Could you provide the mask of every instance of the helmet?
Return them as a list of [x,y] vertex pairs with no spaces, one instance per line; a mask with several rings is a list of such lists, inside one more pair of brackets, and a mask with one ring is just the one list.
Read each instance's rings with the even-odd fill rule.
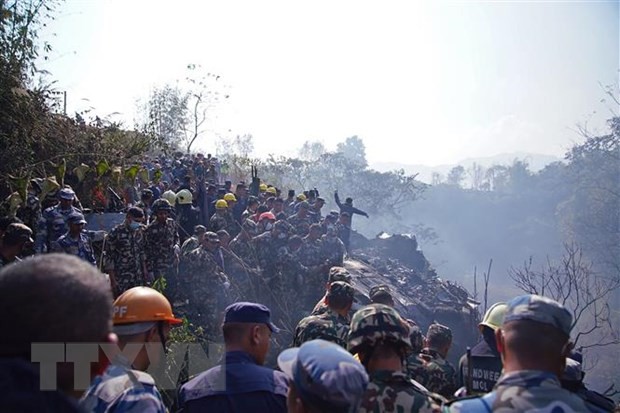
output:
[[410,339],[410,328],[395,309],[382,304],[371,304],[360,309],[353,315],[348,340],[348,350],[355,355],[361,348],[368,346],[372,347],[381,342],[391,342],[397,345],[403,349],[405,353],[411,352],[412,346]]
[[303,194],[300,194],[295,198],[299,201],[306,201],[306,196],[302,193]]
[[222,199],[218,200],[217,200],[215,204],[216,209],[224,209],[228,208],[228,204],[227,204],[226,200]]
[[168,201],[170,205],[174,205],[176,200],[176,194],[171,190],[166,190],[161,196],[162,198],[167,200]]
[[168,211],[172,209],[170,204],[166,199],[160,198],[155,201],[152,206],[152,209],[155,213],[161,210]]
[[507,304],[503,302],[499,302],[492,305],[486,312],[481,323],[477,326],[481,332],[484,326],[488,327],[495,331],[501,326],[507,309]]
[[226,193],[223,199],[226,201],[232,201],[236,202],[237,200],[234,194],[232,193]]
[[190,191],[186,189],[182,189],[176,194],[176,198],[178,202],[180,205],[191,204],[193,200],[193,196],[191,192]]
[[262,192],[266,192],[267,190],[267,185],[263,183],[259,185],[259,191]]
[[269,187],[266,189],[266,193],[272,194],[273,195],[277,195],[277,191],[275,187]]
[[273,213],[269,212],[263,212],[259,217],[259,222],[265,219],[274,220],[275,222],[276,218],[275,215]]
[[113,305],[113,324],[118,325],[143,322],[166,321],[172,324],[180,324],[182,320],[174,317],[170,303],[162,294],[152,288],[140,286],[127,290],[116,299]]

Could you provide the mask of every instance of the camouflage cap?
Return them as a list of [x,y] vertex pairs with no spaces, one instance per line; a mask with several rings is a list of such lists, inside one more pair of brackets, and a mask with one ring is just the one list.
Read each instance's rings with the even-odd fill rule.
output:
[[152,206],[152,209],[155,213],[161,210],[164,211],[170,211],[172,208],[168,200],[163,198],[160,198],[155,201]]
[[387,298],[393,300],[393,297],[390,289],[388,285],[382,284],[381,285],[377,285],[372,287],[369,291],[369,297],[372,302],[374,302],[378,299]]
[[343,267],[338,266],[334,266],[329,269],[328,282],[331,283],[337,281],[342,281],[350,283],[352,279],[350,273]]
[[278,356],[278,366],[292,381],[301,400],[319,411],[357,411],[369,381],[365,368],[349,353],[341,347],[335,344],[324,340],[317,339],[306,342],[300,348],[291,348],[284,351]]
[[343,281],[335,281],[330,284],[329,289],[327,296],[329,298],[334,298],[353,299],[355,291],[353,287],[350,284]]
[[371,304],[360,309],[354,314],[351,322],[347,345],[348,349],[351,353],[357,353],[359,349],[365,345],[374,346],[381,341],[390,342],[402,347],[406,352],[410,352],[412,348],[410,337],[410,329],[407,323],[399,314],[396,310],[391,307],[381,304]]
[[546,297],[537,295],[523,295],[515,298],[508,302],[508,306],[504,317],[503,324],[515,321],[529,320],[549,325],[559,330],[569,337],[570,335],[572,323],[572,317],[570,313],[566,308],[556,301]]
[[29,227],[21,223],[11,223],[7,228],[3,235],[2,240],[8,244],[14,245],[12,244],[22,241],[33,242],[32,236],[33,232]]
[[196,225],[194,228],[194,234],[197,235],[206,233],[207,231],[206,227],[202,225]]
[[442,324],[434,323],[429,326],[426,336],[427,340],[431,340],[452,341],[452,332],[450,328]]
[[75,192],[70,188],[63,188],[58,191],[58,196],[60,199],[69,200],[73,200],[75,197]]
[[216,233],[209,231],[205,233],[205,239],[206,241],[215,242],[220,242],[219,236]]
[[274,229],[283,232],[288,232],[289,228],[288,224],[287,222],[283,220],[279,220],[274,223]]
[[70,224],[78,224],[76,225],[86,224],[87,222],[84,217],[84,215],[78,212],[73,212],[67,216],[67,223]]

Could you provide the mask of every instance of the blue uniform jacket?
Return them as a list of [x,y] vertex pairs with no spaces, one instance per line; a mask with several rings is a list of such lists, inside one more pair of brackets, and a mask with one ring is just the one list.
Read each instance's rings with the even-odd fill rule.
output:
[[250,412],[257,413],[286,413],[286,398],[288,390],[288,383],[286,377],[282,372],[273,370],[257,364],[249,354],[241,351],[226,352],[224,365],[220,364],[200,374],[182,386],[179,398],[183,413],[193,412],[244,413]]

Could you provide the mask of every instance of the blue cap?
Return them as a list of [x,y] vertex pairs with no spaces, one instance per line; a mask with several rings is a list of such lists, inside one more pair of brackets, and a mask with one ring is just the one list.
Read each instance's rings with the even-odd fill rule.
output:
[[229,323],[253,323],[266,324],[273,333],[277,333],[281,330],[273,324],[270,319],[270,312],[269,308],[261,304],[249,302],[238,302],[230,305],[226,308],[225,313],[224,324]]
[[74,212],[70,214],[69,214],[67,218],[67,222],[70,224],[86,224],[87,222],[82,214],[78,212]]
[[523,295],[515,298],[508,302],[503,324],[513,321],[521,321],[526,320],[533,321],[549,325],[563,332],[565,335],[570,336],[572,325],[572,316],[568,310],[561,304],[547,297],[536,295]]
[[369,381],[365,368],[348,352],[336,344],[319,339],[306,342],[300,348],[291,348],[284,351],[278,356],[278,366],[292,380],[299,395],[302,400],[322,411],[340,410],[357,411]]
[[58,196],[60,199],[69,200],[73,200],[75,196],[75,192],[70,188],[63,188],[58,191]]

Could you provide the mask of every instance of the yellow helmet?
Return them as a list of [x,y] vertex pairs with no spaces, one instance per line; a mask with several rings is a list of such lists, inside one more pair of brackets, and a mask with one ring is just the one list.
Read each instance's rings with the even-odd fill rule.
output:
[[237,201],[236,196],[232,193],[226,193],[223,198],[226,201],[232,201],[236,202]]
[[221,200],[217,200],[215,204],[216,209],[224,209],[228,208],[228,203],[223,199],[219,199]]
[[273,195],[277,195],[277,191],[275,187],[268,187],[266,190],[266,192]]
[[263,183],[259,185],[259,191],[262,192],[266,192],[267,190],[267,185]]
[[306,201],[306,196],[302,193],[297,196],[297,200],[300,201]]
[[484,326],[488,327],[495,331],[502,325],[503,321],[507,308],[507,304],[503,302],[499,302],[492,305],[486,312],[481,323],[477,326],[481,332]]
[[171,304],[160,292],[148,287],[135,287],[126,291],[117,298],[113,305],[113,324],[117,325],[156,321],[165,321],[174,324],[179,324],[183,320],[176,318],[173,314]]

